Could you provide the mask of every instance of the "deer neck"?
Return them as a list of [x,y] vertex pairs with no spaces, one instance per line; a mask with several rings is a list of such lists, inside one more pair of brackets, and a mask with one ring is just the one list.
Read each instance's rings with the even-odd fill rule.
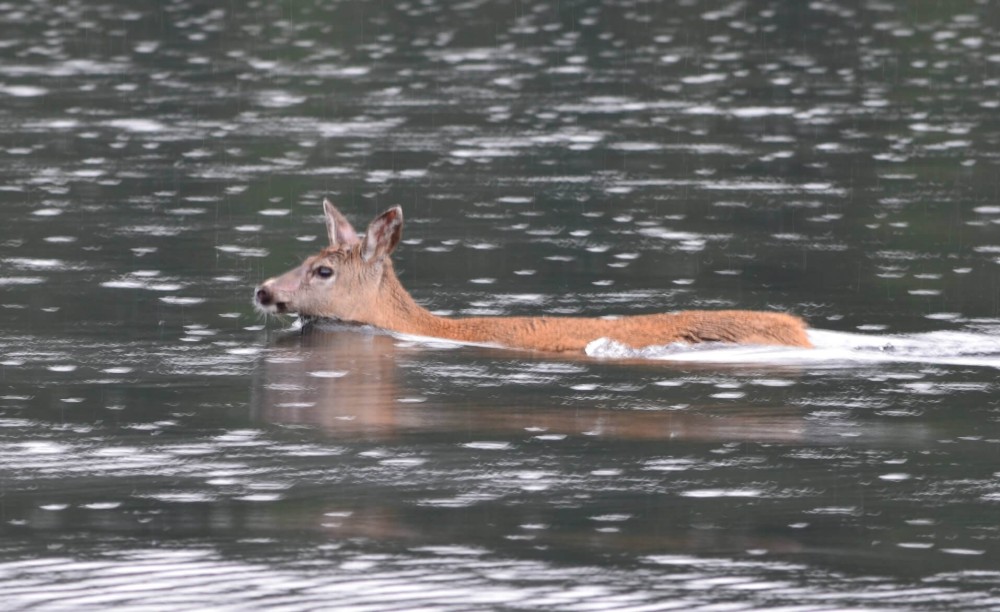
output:
[[454,321],[433,314],[418,304],[401,284],[396,275],[391,262],[386,258],[373,306],[363,318],[365,322],[381,328],[408,334],[438,337],[453,338],[452,328]]

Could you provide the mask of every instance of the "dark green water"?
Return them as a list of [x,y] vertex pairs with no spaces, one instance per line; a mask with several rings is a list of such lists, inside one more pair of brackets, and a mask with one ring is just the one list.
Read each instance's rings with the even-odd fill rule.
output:
[[[36,2],[0,4],[0,585],[5,609],[560,609],[968,609],[1000,607],[1000,401],[1000,198],[1000,12],[989,2],[425,2]],[[289,321],[263,320],[249,304],[254,286],[323,246],[322,197],[330,196],[358,227],[390,205],[403,205],[408,225],[395,258],[404,284],[430,309],[460,314],[629,314],[696,308],[750,308],[795,311],[817,328],[815,352],[662,349],[616,361],[613,349],[575,360],[431,342],[330,326],[288,331]]]

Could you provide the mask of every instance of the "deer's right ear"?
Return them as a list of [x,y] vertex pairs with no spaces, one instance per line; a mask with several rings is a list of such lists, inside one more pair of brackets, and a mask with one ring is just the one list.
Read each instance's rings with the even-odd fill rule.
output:
[[347,219],[334,206],[328,199],[324,199],[323,204],[329,242],[331,247],[336,248],[342,246],[351,246],[358,243],[360,240],[356,232]]
[[363,242],[361,251],[364,262],[376,261],[390,255],[400,241],[403,222],[402,208],[395,206],[374,219],[369,226]]

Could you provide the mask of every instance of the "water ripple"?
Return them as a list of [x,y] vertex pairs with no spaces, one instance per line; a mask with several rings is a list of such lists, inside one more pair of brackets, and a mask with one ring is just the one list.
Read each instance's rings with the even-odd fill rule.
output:
[[705,603],[700,593],[711,590],[714,606],[823,610],[855,606],[960,605],[965,609],[997,603],[987,592],[959,590],[949,584],[957,577],[941,574],[933,585],[895,585],[869,576],[862,582],[842,581],[840,576],[810,570],[811,590],[797,586],[808,569],[798,564],[741,559],[661,555],[647,556],[638,568],[567,567],[543,561],[502,559],[483,549],[459,549],[449,546],[416,548],[387,556],[334,548],[322,555],[277,564],[234,560],[213,549],[139,549],[124,553],[101,552],[89,559],[61,556],[0,562],[0,573],[10,579],[4,590],[8,605],[53,608],[105,606],[145,607],[152,597],[161,605],[184,606],[200,601],[226,599],[222,609],[280,606],[294,601],[296,607],[337,603],[337,607],[379,610],[406,609],[446,610],[503,607],[531,610],[667,610],[699,608]]

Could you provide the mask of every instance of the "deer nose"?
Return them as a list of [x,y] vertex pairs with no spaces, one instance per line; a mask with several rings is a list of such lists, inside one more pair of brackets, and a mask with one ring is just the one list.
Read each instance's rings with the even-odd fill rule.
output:
[[256,291],[255,296],[256,300],[260,305],[265,306],[271,305],[274,300],[273,295],[269,289],[261,285]]

